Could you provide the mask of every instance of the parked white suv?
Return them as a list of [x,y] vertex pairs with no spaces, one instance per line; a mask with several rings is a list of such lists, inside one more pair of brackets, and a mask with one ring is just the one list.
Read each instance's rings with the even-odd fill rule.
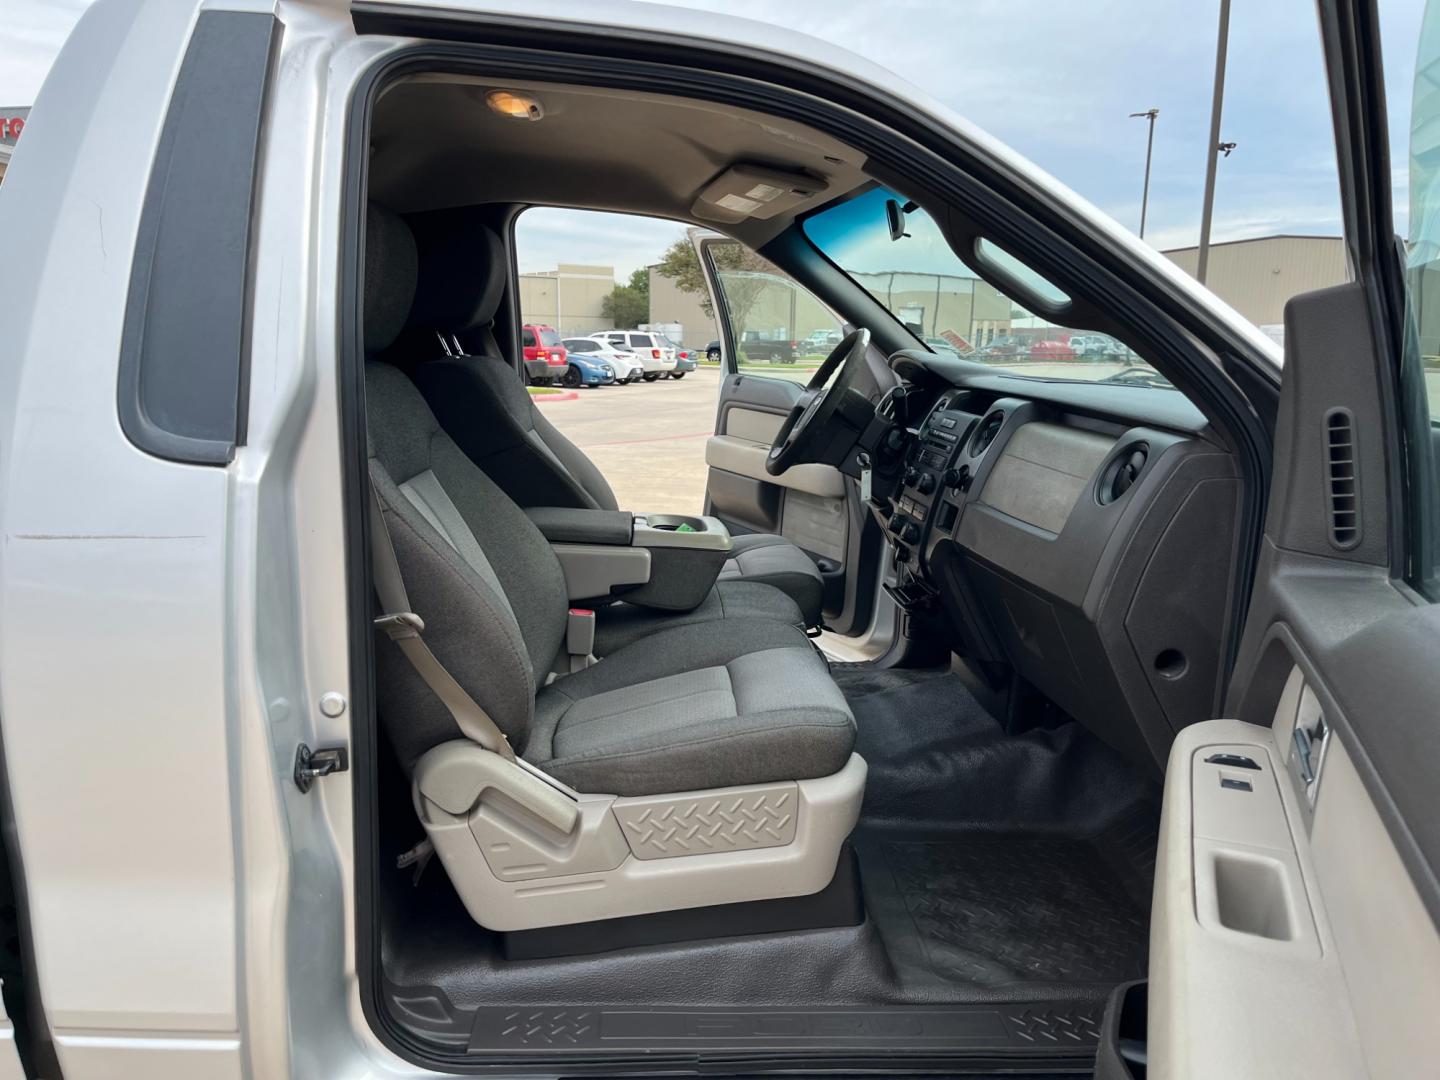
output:
[[648,382],[675,371],[677,361],[675,348],[662,334],[633,330],[628,331],[609,331],[590,335],[594,340],[606,342],[618,348],[627,349],[632,352],[645,368],[643,377]]

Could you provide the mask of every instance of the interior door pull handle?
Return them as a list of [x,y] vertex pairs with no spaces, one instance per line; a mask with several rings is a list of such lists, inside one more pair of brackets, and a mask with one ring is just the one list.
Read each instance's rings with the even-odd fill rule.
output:
[[1226,767],[1240,768],[1259,771],[1260,767],[1253,759],[1247,756],[1228,752],[1217,752],[1204,759],[1206,763],[1211,763]]
[[1304,728],[1297,726],[1294,731],[1293,736],[1297,753],[1297,763],[1301,779],[1307,787],[1315,781],[1315,775],[1312,762],[1312,752],[1313,744],[1310,735]]

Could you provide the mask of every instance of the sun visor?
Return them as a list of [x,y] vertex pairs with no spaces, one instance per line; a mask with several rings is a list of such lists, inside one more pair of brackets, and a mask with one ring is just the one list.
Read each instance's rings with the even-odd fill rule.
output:
[[828,189],[828,182],[807,173],[782,171],[758,165],[740,164],[730,167],[716,177],[701,191],[692,208],[692,213],[699,219],[721,222],[734,223],[749,219],[767,219],[794,208]]

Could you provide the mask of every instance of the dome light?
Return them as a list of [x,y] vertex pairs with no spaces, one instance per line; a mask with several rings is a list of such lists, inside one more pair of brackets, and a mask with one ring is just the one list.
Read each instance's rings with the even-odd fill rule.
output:
[[499,114],[510,118],[537,121],[544,117],[544,109],[538,100],[528,95],[508,90],[492,90],[486,94],[486,101],[491,110]]

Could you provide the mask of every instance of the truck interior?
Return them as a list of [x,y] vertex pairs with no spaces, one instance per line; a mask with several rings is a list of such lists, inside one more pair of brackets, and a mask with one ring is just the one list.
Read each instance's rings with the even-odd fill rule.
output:
[[[374,107],[368,167],[363,310],[372,546],[390,543],[426,645],[506,739],[449,708],[405,648],[410,627],[382,597],[375,672],[379,729],[379,930],[383,991],[392,1022],[418,1045],[458,1062],[720,1052],[784,1060],[839,1046],[858,1056],[977,1054],[1060,1067],[1092,1060],[1105,1002],[1117,985],[1144,978],[1163,760],[1179,727],[1217,715],[1240,585],[1245,489],[1233,433],[1178,389],[1185,373],[1104,384],[1026,379],[934,352],[806,238],[803,218],[859,200],[881,225],[883,182],[943,226],[955,250],[975,251],[979,226],[828,133],[771,115],[666,95],[430,72],[391,85]],[[602,475],[535,407],[520,379],[511,221],[533,204],[666,216],[727,234],[805,283],[851,330],[809,386],[729,373],[721,390],[707,502],[686,520],[616,505]],[[1163,350],[1074,290],[1066,316],[1159,360]],[[827,642],[895,637],[880,659],[829,661]],[[1038,299],[981,257],[972,266],[1018,302]],[[745,193],[778,174],[790,188],[747,211]],[[544,115],[518,118],[493,107],[498,93]]]
[[[0,687],[3,691],[0,1062],[45,1076],[786,1076],[1401,1077],[1431,1074],[1440,1055],[1440,664],[1440,304],[1440,83],[1440,3],[1400,47],[1417,50],[1410,124],[1387,117],[1376,0],[1318,0],[1347,279],[1285,300],[1283,347],[1116,221],[860,53],[740,18],[657,4],[440,0],[164,5],[94,4],[58,56],[0,196],[0,317],[13,347],[0,359]],[[662,218],[688,237],[717,322],[717,362],[665,383],[536,407],[525,374],[516,226],[534,207]],[[696,399],[709,387],[703,492],[689,508],[622,497],[564,411]],[[748,314],[757,281],[834,316],[834,332]],[[1408,169],[1392,168],[1391,136],[1409,128]],[[1400,175],[1413,205],[1401,230],[1391,198]]]
[[[1015,186],[993,160],[940,161],[841,120],[793,100],[678,91],[597,70],[526,78],[456,54],[411,58],[373,88],[352,202],[355,446],[361,456],[358,656],[372,661],[375,728],[357,740],[362,976],[371,1024],[410,1060],[460,1073],[518,1064],[579,1072],[716,1069],[993,1070],[1090,1073],[1103,1030],[1144,1017],[1156,862],[1191,850],[1190,820],[1162,795],[1166,759],[1190,726],[1238,714],[1221,747],[1199,739],[1179,797],[1241,833],[1297,806],[1284,764],[1246,731],[1301,730],[1323,749],[1314,679],[1279,644],[1256,650],[1240,714],[1226,695],[1245,645],[1276,441],[1288,430],[1276,373],[1254,340],[1209,322],[1160,271],[1107,257],[1107,239]],[[646,214],[698,226],[725,352],[705,503],[686,516],[618,505],[601,472],[540,413],[523,387],[512,224],[532,205]],[[1128,361],[1110,377],[1062,377],[935,349],[846,262],[875,238],[950,259],[1000,296],[1053,325],[1111,342]],[[763,257],[843,319],[846,335],[805,385],[738,370],[722,278],[704,245],[736,242]],[[1266,944],[1314,941],[1293,906],[1301,870],[1217,857],[1209,885],[1223,933]],[[1143,1048],[1121,1067],[1143,1075]]]

